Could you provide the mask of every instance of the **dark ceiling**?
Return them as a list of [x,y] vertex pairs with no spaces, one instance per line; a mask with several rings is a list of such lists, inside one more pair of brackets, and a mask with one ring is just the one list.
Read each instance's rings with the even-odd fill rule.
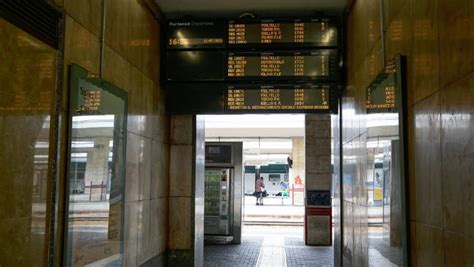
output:
[[249,12],[259,17],[266,17],[273,16],[277,17],[294,16],[306,16],[317,15],[318,13],[335,14],[342,12],[347,4],[347,0],[155,0],[166,18],[170,19],[175,18],[181,18],[185,16],[189,16],[199,18],[205,18],[209,17],[216,18],[228,17],[226,18],[238,17],[245,12]]

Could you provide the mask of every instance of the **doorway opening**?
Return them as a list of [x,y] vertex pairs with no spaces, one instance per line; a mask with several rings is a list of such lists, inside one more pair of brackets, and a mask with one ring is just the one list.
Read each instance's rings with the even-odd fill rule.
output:
[[[205,116],[205,134],[206,142],[243,142],[243,164],[244,170],[243,181],[243,223],[248,225],[253,224],[274,224],[303,225],[304,221],[304,136],[305,132],[304,115],[211,115]],[[259,177],[263,178],[264,189],[263,206],[257,205],[255,194],[257,190],[256,182]]]
[[[205,142],[214,144],[219,143],[238,142],[242,143],[242,232],[240,244],[217,244],[213,242],[206,242],[204,249],[204,266],[261,266],[269,264],[277,266],[295,266],[320,264],[332,266],[334,255],[332,246],[314,247],[305,245],[305,154],[305,114],[272,114],[270,115],[205,115]],[[262,204],[256,198],[261,184],[259,178],[263,178],[263,187],[261,191],[265,191]],[[211,203],[205,200],[205,219],[207,211],[212,210]],[[211,171],[204,176],[212,176]]]

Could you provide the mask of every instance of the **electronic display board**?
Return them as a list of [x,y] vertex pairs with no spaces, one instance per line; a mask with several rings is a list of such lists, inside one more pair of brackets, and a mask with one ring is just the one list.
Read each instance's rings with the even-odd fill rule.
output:
[[170,21],[168,24],[168,32],[167,30],[168,38],[167,47],[171,49],[205,48],[221,48],[225,47],[226,25],[224,21],[218,21],[211,20],[207,21]]
[[326,47],[337,46],[337,26],[334,21],[328,18],[316,18],[314,19],[280,19],[250,20],[229,20],[228,25],[228,37],[227,42],[229,46],[234,47],[259,46],[312,46],[322,46]]
[[221,83],[196,83],[171,83],[167,84],[167,93],[166,95],[167,111],[172,114],[215,114],[222,113],[224,108],[224,96],[225,85]]
[[167,52],[166,65],[167,81],[220,81],[224,80],[226,67],[225,66],[225,53],[221,51],[211,51],[207,50],[203,51],[191,51],[171,50]]
[[395,62],[389,62],[382,73],[380,73],[367,89],[366,98],[366,104],[367,112],[371,113],[378,112],[397,112],[396,107],[396,66]]
[[270,79],[310,79],[331,80],[336,79],[337,73],[337,50],[322,50],[290,52],[230,52],[227,57],[227,77],[229,80]]
[[310,111],[327,111],[331,109],[332,94],[330,85],[320,85],[310,84],[308,85],[229,85],[225,97],[225,111],[250,112],[274,111],[287,112]]
[[[270,19],[242,19],[218,20],[206,19],[174,20],[168,21],[166,55],[164,66],[167,94],[167,111],[173,114],[216,114],[281,112],[294,113],[337,113],[337,99],[341,75],[339,51],[338,22],[336,18],[274,18]],[[379,99],[378,92],[370,92],[375,97],[374,104]]]

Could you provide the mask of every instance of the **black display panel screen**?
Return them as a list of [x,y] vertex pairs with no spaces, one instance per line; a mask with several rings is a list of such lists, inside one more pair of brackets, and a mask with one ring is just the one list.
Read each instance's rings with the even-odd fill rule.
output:
[[231,164],[233,163],[232,150],[232,145],[217,145],[219,144],[214,145],[206,144],[205,149],[205,163],[212,163]]
[[331,80],[336,79],[337,71],[337,50],[324,50],[293,52],[232,52],[227,55],[227,77],[229,80],[270,79],[308,79],[313,80],[317,79],[326,80]]
[[241,85],[230,85],[227,89],[225,97],[225,111],[248,112],[263,112],[267,111],[278,112],[294,112],[328,111],[331,107],[331,86],[329,85]]
[[221,48],[225,47],[226,25],[224,21],[170,21],[168,24],[168,40],[167,47],[173,49],[200,48]]
[[223,112],[224,106],[224,97],[225,85],[220,83],[167,83],[167,90],[166,98],[167,102],[167,111],[172,114],[218,114]]
[[337,26],[332,19],[277,19],[255,20],[230,20],[228,23],[228,38],[227,42],[229,46],[239,47],[252,46],[278,46],[282,45],[301,46],[324,46],[326,47],[337,46]]
[[167,80],[170,81],[220,81],[224,80],[225,74],[225,53],[221,51],[191,51],[171,50],[167,52],[166,66]]

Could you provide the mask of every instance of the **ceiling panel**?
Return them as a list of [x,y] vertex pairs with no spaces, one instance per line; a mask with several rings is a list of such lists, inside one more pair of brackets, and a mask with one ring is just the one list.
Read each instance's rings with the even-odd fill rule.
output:
[[161,10],[167,18],[179,18],[185,16],[190,16],[198,18],[211,17],[215,18],[224,17],[237,17],[246,12],[252,13],[259,17],[275,16],[279,17],[290,16],[307,16],[316,15],[321,12],[332,14],[340,13],[346,6],[348,0],[155,0]]

